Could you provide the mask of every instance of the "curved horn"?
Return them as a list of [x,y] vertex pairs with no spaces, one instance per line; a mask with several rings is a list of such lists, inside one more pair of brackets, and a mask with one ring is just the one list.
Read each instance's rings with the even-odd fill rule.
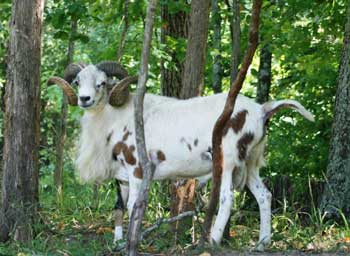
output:
[[55,84],[56,84],[60,86],[67,97],[68,99],[68,103],[73,106],[77,106],[77,101],[78,103],[77,97],[73,89],[67,81],[59,77],[54,76],[54,77],[49,78],[48,82],[47,83],[49,86]]
[[80,71],[86,66],[83,64],[71,63],[73,64],[69,64],[65,70],[64,75],[64,80],[71,84],[72,82]]
[[103,61],[96,65],[97,68],[105,72],[107,76],[112,77],[110,76],[115,76],[119,79],[122,79],[128,76],[128,72],[122,67],[122,65],[116,62],[112,61]]
[[109,104],[113,106],[118,107],[124,105],[127,100],[129,96],[129,85],[138,81],[138,76],[129,76],[125,78],[118,82],[118,84],[114,86],[109,95]]

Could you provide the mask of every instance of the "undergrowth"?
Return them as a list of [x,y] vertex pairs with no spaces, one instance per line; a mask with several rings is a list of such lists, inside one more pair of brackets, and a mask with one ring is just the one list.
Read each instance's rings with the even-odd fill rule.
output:
[[[112,213],[115,197],[115,190],[113,181],[99,186],[97,196],[94,192],[94,185],[88,184],[79,184],[75,179],[73,174],[68,172],[64,176],[64,194],[57,198],[51,175],[42,175],[40,190],[40,207],[38,223],[35,228],[36,235],[32,242],[27,244],[13,243],[0,244],[0,255],[16,255],[20,256],[31,255],[115,255],[113,240],[113,222]],[[349,225],[344,217],[342,223],[327,222],[314,206],[310,212],[295,209],[284,202],[282,207],[273,210],[272,228],[273,232],[272,243],[268,250],[270,252],[296,250],[307,252],[350,252],[350,234]],[[230,230],[230,238],[224,241],[222,247],[201,249],[195,247],[201,232],[201,224],[204,219],[204,210],[200,211],[193,219],[194,223],[193,227],[182,234],[178,234],[176,242],[171,226],[163,225],[142,241],[141,250],[150,253],[161,253],[169,255],[180,254],[198,255],[204,251],[215,252],[226,250],[251,251],[255,248],[259,234],[259,212],[256,205],[246,203],[250,196],[242,192],[236,199]],[[152,186],[148,209],[144,223],[144,227],[151,226],[159,217],[169,217],[169,208],[168,183],[155,182]],[[208,187],[201,193],[208,197]],[[127,225],[123,225],[126,234]],[[128,217],[125,215],[125,224]],[[249,205],[248,209],[243,205]]]

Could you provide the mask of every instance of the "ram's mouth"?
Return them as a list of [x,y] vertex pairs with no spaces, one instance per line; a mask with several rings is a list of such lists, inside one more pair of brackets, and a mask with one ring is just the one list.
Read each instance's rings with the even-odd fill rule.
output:
[[79,103],[79,106],[83,109],[89,109],[94,105],[95,101],[94,100],[90,103],[85,104],[83,103]]

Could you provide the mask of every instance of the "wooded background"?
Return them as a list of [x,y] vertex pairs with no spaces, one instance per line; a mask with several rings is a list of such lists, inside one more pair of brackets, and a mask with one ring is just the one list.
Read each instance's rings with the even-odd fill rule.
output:
[[[26,4],[19,0],[2,0],[0,4],[0,88],[1,92],[0,131],[0,144],[2,191],[0,238],[16,242],[0,245],[0,253],[11,254],[22,252],[30,254],[34,252],[60,254],[60,251],[75,255],[91,252],[109,252],[113,250],[111,229],[112,223],[111,211],[115,196],[114,183],[95,184],[80,184],[74,173],[75,144],[79,135],[79,120],[83,111],[76,107],[69,107],[59,88],[47,88],[46,81],[51,75],[61,75],[67,64],[73,62],[96,63],[103,60],[119,60],[128,70],[129,74],[136,74],[139,70],[147,5],[147,1],[98,1],[38,0]],[[266,168],[260,171],[273,195],[273,249],[349,250],[350,232],[348,221],[350,217],[350,107],[349,58],[350,5],[347,1],[265,0],[261,11],[259,46],[243,88],[243,93],[261,103],[271,99],[291,98],[299,101],[316,116],[316,123],[306,122],[296,114],[286,110],[276,115],[270,123]],[[205,0],[179,1],[161,0],[156,11],[149,69],[148,92],[185,99],[191,97],[227,91],[236,75],[247,46],[247,37],[252,4],[251,0]],[[178,251],[183,252],[188,244],[198,239],[204,214],[203,204],[207,202],[210,184],[196,193],[194,180],[171,182],[155,182],[151,188],[146,223],[153,223],[156,218],[176,215],[181,211],[197,208],[197,217],[182,224],[174,237],[173,228],[164,226],[143,242],[143,249],[151,252]],[[226,237],[230,248],[248,248],[257,235],[258,206],[247,191],[237,195],[231,222]]]

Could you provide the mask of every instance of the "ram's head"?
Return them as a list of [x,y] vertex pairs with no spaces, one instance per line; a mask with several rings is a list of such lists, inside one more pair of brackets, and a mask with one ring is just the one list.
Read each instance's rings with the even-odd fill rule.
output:
[[[51,77],[48,81],[49,85],[55,84],[59,85],[67,96],[69,104],[74,106],[78,105],[84,109],[92,109],[102,104],[107,104],[107,98],[110,105],[115,106],[121,106],[126,102],[129,96],[129,84],[137,82],[137,76],[129,76],[126,70],[118,63],[109,61],[105,61],[95,65],[71,64],[66,68],[64,78],[56,77],[57,76]],[[78,96],[75,92],[74,87],[78,87]],[[113,79],[113,77],[117,77],[118,81]]]

